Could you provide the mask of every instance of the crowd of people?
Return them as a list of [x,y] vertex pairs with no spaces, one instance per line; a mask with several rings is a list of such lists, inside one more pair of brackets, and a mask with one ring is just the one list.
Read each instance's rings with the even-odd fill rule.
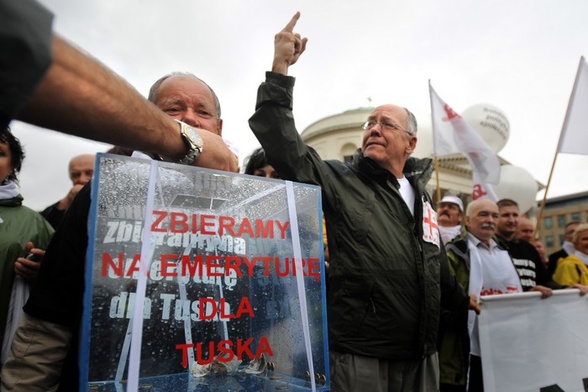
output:
[[[362,141],[351,162],[325,160],[303,142],[295,126],[292,99],[295,79],[288,72],[306,50],[307,40],[294,31],[299,16],[298,12],[275,37],[273,63],[257,93],[257,103],[248,124],[262,146],[250,155],[243,173],[319,185],[322,191],[322,207],[325,220],[325,253],[328,257],[327,302],[331,391],[483,391],[483,378],[477,326],[481,295],[537,291],[546,299],[556,290],[574,287],[583,295],[588,291],[588,224],[569,222],[563,250],[547,258],[532,235],[532,223],[521,215],[516,201],[479,199],[468,203],[453,195],[444,196],[436,206],[425,188],[433,171],[432,160],[411,157],[417,143],[417,118],[405,107],[389,104],[375,107],[364,122]],[[116,75],[51,32],[52,14],[33,0],[0,0],[0,197],[0,329],[2,344],[1,391],[78,391],[78,346],[83,305],[85,255],[88,244],[88,222],[93,156],[74,157],[68,166],[72,187],[63,198],[39,214],[23,206],[16,179],[24,157],[23,149],[8,128],[13,118],[52,129],[115,144],[111,152],[234,172],[238,172],[238,158],[232,144],[223,139],[220,101],[210,86],[193,74],[173,72],[155,81],[146,99]],[[9,55],[25,47],[26,58]]]

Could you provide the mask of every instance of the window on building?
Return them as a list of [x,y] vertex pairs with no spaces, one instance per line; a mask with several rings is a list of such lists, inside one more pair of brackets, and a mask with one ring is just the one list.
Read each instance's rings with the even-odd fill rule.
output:
[[580,222],[581,220],[581,215],[578,211],[577,213],[572,213],[571,218],[572,221],[575,221]]
[[566,224],[566,222],[565,215],[559,215],[558,218],[558,227],[563,228],[565,228]]
[[544,219],[544,228],[547,229],[551,229],[553,226],[553,222],[552,217],[548,217]]
[[562,247],[565,240],[565,236],[564,234],[560,234],[559,237],[559,243]]
[[554,245],[554,240],[553,236],[549,235],[548,234],[545,238],[545,246],[548,247],[553,247]]
[[354,144],[350,143],[347,143],[341,147],[340,154],[343,158],[343,161],[347,163],[351,163],[353,159],[353,157],[358,147]]

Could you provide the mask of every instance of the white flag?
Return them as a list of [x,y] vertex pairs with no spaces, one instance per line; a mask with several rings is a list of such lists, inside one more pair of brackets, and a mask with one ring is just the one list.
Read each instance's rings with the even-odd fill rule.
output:
[[[475,170],[472,171],[473,177],[473,184],[472,199],[474,200],[483,198],[492,200],[492,201],[496,202],[500,201],[494,190],[491,184],[485,182],[480,179]],[[471,167],[474,167],[471,161],[468,159]]]
[[434,147],[434,155],[439,156],[460,153],[464,154],[471,166],[473,171],[482,184],[497,184],[500,177],[500,162],[496,154],[487,144],[483,139],[467,122],[439,97],[429,83],[431,104]]
[[561,133],[557,151],[560,153],[581,154],[588,155],[588,65],[584,58],[585,57],[581,57],[573,89],[570,98],[564,122]]

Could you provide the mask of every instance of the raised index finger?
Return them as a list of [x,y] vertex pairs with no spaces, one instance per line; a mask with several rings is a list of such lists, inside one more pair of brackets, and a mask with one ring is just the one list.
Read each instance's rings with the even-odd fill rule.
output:
[[296,14],[295,14],[284,28],[282,31],[289,32],[293,32],[293,30],[300,16],[300,12],[296,12]]

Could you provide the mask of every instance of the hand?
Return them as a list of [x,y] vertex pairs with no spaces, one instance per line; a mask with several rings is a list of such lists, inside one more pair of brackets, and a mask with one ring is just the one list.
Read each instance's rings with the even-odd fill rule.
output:
[[300,16],[300,12],[297,12],[283,29],[275,35],[274,46],[274,58],[272,67],[272,71],[280,74],[287,75],[289,66],[294,65],[305,50],[308,39],[306,38],[301,38],[300,34],[294,33],[292,32]]
[[580,293],[580,296],[584,296],[587,292],[588,294],[588,286],[587,286],[580,284],[576,283],[569,287],[579,289]]
[[203,143],[203,148],[202,153],[199,158],[194,161],[191,165],[194,166],[233,172],[239,172],[239,164],[238,159],[232,151],[227,146],[222,137],[209,131],[198,128],[195,128],[202,139]]
[[549,297],[553,294],[553,290],[550,288],[543,286],[539,285],[537,285],[533,287],[528,291],[537,291],[541,292],[542,295],[541,296],[542,299]]
[[78,192],[82,189],[83,185],[81,184],[77,184],[72,187],[68,193],[64,198],[60,200],[57,206],[57,209],[63,211],[68,209],[71,205],[74,199]]
[[27,281],[31,281],[35,279],[38,273],[39,268],[45,252],[44,250],[38,248],[34,248],[33,242],[27,242],[25,249],[27,249],[29,253],[30,258],[32,254],[33,259],[29,258],[21,257],[17,258],[14,265],[15,273],[25,280]]
[[469,294],[469,298],[470,298],[468,309],[473,310],[474,310],[477,315],[479,315],[481,311],[480,302],[479,302],[477,297],[473,294]]

